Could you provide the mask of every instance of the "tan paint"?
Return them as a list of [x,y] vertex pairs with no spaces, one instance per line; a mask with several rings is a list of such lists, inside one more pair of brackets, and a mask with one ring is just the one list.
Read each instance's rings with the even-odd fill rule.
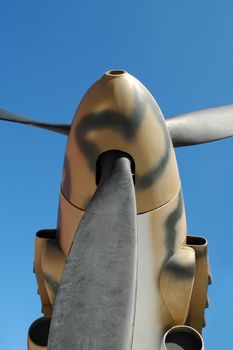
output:
[[[162,270],[160,278],[160,283],[161,291],[162,295],[176,325],[177,324],[184,324],[187,317],[188,309],[189,306],[193,288],[195,273],[195,269],[191,267],[195,267],[195,254],[194,249],[184,246],[176,252],[169,260]],[[174,266],[179,268],[177,272],[181,276],[191,269],[192,269],[192,275],[188,278],[182,278],[173,273]]]
[[[126,152],[132,157],[135,164],[135,187],[138,216],[138,279],[135,323],[133,345],[133,350],[159,350],[165,332],[174,326],[187,323],[198,292],[196,286],[198,280],[202,280],[199,263],[196,252],[196,247],[190,247],[186,245],[187,230],[182,196],[180,192],[180,181],[174,151],[166,125],[159,107],[145,87],[136,79],[126,72],[116,73],[107,72],[104,76],[93,85],[84,97],[74,117],[67,145],[59,207],[57,234],[56,239],[45,244],[37,254],[40,258],[36,272],[39,288],[45,304],[44,294],[52,305],[56,294],[44,277],[49,275],[55,283],[59,283],[65,263],[65,258],[68,254],[76,231],[88,204],[96,189],[96,162],[102,153],[109,150],[120,150]],[[152,174],[148,181],[142,181],[144,174]],[[204,301],[206,293],[206,289],[201,297]],[[153,178],[153,169],[157,171]]]
[[193,291],[190,304],[190,308],[188,317],[187,324],[194,328],[201,333],[204,326],[205,328],[205,317],[204,317],[206,305],[208,304],[207,295],[209,280],[209,269],[208,252],[207,241],[200,237],[193,237],[189,236],[188,239],[189,246],[195,250],[196,260],[196,273]]
[[46,244],[46,243],[53,235],[54,231],[48,230],[42,230],[37,233],[35,243],[34,264],[34,273],[35,271],[38,287],[38,292],[40,296],[41,300],[42,307],[42,311],[45,316],[51,316],[52,312],[52,307],[48,294],[45,284],[42,268],[42,259],[44,248]]
[[[138,213],[150,211],[164,204],[173,198],[180,186],[177,166],[174,152],[168,131],[161,112],[156,102],[146,88],[135,78],[126,72],[118,74],[112,74],[108,72],[91,87],[82,100],[75,114],[71,128],[67,145],[66,156],[62,185],[62,192],[69,202],[81,209],[85,209],[96,188],[95,173],[95,165],[100,154],[108,150],[121,150],[131,155],[134,160],[136,169],[136,194]],[[169,158],[160,177],[144,189],[137,185],[137,178],[141,177],[149,172],[159,164],[166,152],[169,152]],[[97,148],[96,155],[91,151],[88,157],[79,145],[83,140],[89,144],[93,144]],[[94,169],[90,167],[90,157],[94,157],[92,161]],[[116,118],[111,117],[115,112]],[[118,120],[122,127],[118,126]],[[92,122],[93,127],[89,126]]]
[[53,306],[57,290],[56,286],[58,287],[64,269],[66,258],[64,254],[61,250],[57,239],[47,240],[44,250],[42,260],[42,269],[45,282],[46,289],[49,297],[50,302]]
[[[153,349],[156,350],[160,349],[160,345],[165,331],[171,327],[179,324],[180,317],[184,321],[189,308],[189,304],[193,282],[193,280],[188,280],[189,290],[185,295],[186,299],[184,299],[183,286],[177,277],[171,273],[169,276],[165,275],[166,282],[170,284],[168,288],[172,288],[173,294],[169,295],[164,295],[162,286],[164,281],[161,282],[161,276],[163,276],[164,268],[170,260],[178,254],[188,251],[191,255],[191,260],[193,264],[194,251],[186,246],[186,234],[187,230],[186,226],[185,213],[182,197],[178,192],[177,195],[167,204],[157,209],[145,214],[138,215],[138,274],[137,295],[135,325],[134,331],[133,350],[149,350]],[[170,218],[174,218],[175,222],[175,233],[176,237],[172,249],[168,252],[166,239],[168,233],[167,228]],[[172,312],[169,301],[173,300],[174,289],[177,295],[176,304],[182,304],[181,317],[179,309],[178,316]],[[180,268],[185,270],[189,265],[189,261],[186,260],[181,262]],[[177,219],[174,217],[177,210]],[[178,212],[179,207],[183,209]],[[183,283],[187,282],[183,279]]]
[[60,202],[58,216],[58,238],[60,246],[65,255],[67,256],[74,237],[74,235],[84,213],[84,211],[74,206],[70,203],[67,201],[62,192],[60,194]]

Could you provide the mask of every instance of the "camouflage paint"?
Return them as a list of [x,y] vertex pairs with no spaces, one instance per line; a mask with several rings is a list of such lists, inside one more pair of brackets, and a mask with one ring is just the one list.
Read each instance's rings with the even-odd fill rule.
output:
[[[159,350],[165,333],[172,327],[186,324],[201,331],[204,317],[204,306],[207,302],[207,289],[209,270],[206,258],[206,248],[201,248],[187,240],[187,232],[184,206],[176,160],[169,133],[163,116],[157,104],[151,95],[139,81],[124,71],[109,71],[92,86],[82,100],[72,122],[66,150],[58,216],[58,224],[56,238],[47,241],[41,250],[36,249],[35,261],[39,259],[41,268],[35,272],[38,280],[45,288],[47,301],[52,306],[69,250],[78,227],[89,201],[96,189],[96,165],[99,157],[104,151],[117,150],[125,152],[131,156],[135,164],[135,185],[138,219],[138,280],[133,350]],[[205,280],[205,288],[201,293],[198,287]],[[197,303],[203,305],[194,312]],[[29,350],[38,349],[30,345]],[[201,319],[201,325],[196,321]]]

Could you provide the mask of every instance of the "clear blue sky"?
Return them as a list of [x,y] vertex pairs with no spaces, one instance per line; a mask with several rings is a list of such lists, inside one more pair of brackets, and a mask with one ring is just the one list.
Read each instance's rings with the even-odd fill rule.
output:
[[[145,84],[157,100],[165,116],[175,115],[183,112],[225,104],[233,104],[233,0],[170,0],[86,1],[34,0],[0,0],[0,20],[0,106],[36,119],[58,122],[70,122],[81,97],[92,83],[107,70],[114,68],[126,69]],[[6,123],[0,123],[0,153],[1,161],[0,184],[0,221],[1,255],[0,271],[1,281],[0,298],[1,316],[0,320],[1,338],[1,349],[11,350],[26,349],[27,330],[32,321],[40,316],[40,305],[36,290],[35,278],[32,271],[35,232],[42,228],[53,228],[56,224],[58,198],[66,139],[62,136],[37,129]],[[177,155],[184,192],[189,233],[204,236],[209,240],[209,251],[214,283],[209,291],[211,303],[207,315],[207,327],[204,332],[206,348],[210,350],[225,348],[231,344],[228,334],[232,332],[233,292],[233,182],[233,138],[220,142],[178,150]]]

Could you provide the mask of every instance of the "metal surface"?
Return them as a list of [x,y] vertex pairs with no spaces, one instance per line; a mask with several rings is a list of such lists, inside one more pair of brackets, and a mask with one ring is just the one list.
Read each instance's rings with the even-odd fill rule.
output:
[[80,209],[85,210],[96,189],[96,163],[98,158],[103,152],[111,150],[119,150],[130,155],[134,162],[136,171],[135,182],[136,201],[138,214],[144,213],[162,206],[174,197],[180,188],[180,182],[174,150],[162,112],[153,97],[141,82],[125,71],[109,71],[93,84],[84,96],[80,103],[73,120],[68,139],[65,157],[62,185],[62,191],[65,198],[73,205]]
[[38,127],[44,129],[45,129],[58,133],[66,135],[70,134],[69,133],[70,125],[68,124],[48,123],[40,121],[33,120],[18,114],[2,109],[0,109],[0,120],[28,125]]
[[83,210],[72,205],[64,196],[62,192],[61,191],[60,195],[57,225],[57,239],[58,237],[60,247],[66,256],[68,255],[71,245],[73,241],[76,230],[83,216],[84,212]]
[[166,120],[167,124],[174,147],[188,146],[198,144],[205,143],[213,141],[222,139],[233,136],[233,105],[228,105],[219,107],[201,110],[193,112],[180,115]]
[[204,350],[204,345],[202,337],[194,328],[187,326],[178,325],[168,330],[164,336],[161,346],[160,350]]
[[200,333],[202,333],[202,330],[205,326],[205,310],[208,305],[207,293],[210,282],[210,269],[209,264],[207,243],[206,239],[201,237],[197,237],[187,236],[187,240],[186,242],[188,246],[193,248],[195,252],[196,262],[196,268],[195,279],[193,288],[192,297],[190,303],[189,313],[186,322],[186,324],[194,328]]
[[28,350],[47,350],[47,345],[49,333],[51,318],[49,317],[41,317],[33,322],[30,327],[28,332],[28,336],[27,345]]
[[46,287],[42,265],[44,249],[49,239],[55,239],[56,235],[56,230],[41,230],[37,232],[35,241],[34,258],[34,266],[33,270],[36,276],[38,288],[38,292],[40,296],[41,300],[42,310],[41,310],[45,316],[51,316],[52,312],[52,305],[50,301],[48,291]]
[[[83,99],[75,115],[69,135],[65,159],[58,217],[58,223],[55,242],[47,242],[43,251],[42,278],[56,318],[60,317],[55,310],[66,310],[66,318],[60,322],[67,325],[65,335],[59,331],[60,341],[63,334],[70,342],[72,338],[81,346],[86,346],[86,334],[83,342],[82,333],[85,326],[94,337],[97,323],[93,326],[86,307],[82,315],[87,314],[87,321],[79,320],[82,326],[77,328],[77,323],[72,314],[76,308],[76,304],[72,304],[70,311],[64,306],[57,292],[60,283],[64,286],[61,277],[65,263],[64,256],[68,256],[78,226],[87,234],[92,221],[87,219],[91,216],[88,203],[94,201],[91,208],[100,215],[106,204],[102,205],[93,198],[100,175],[99,160],[104,152],[118,149],[121,153],[125,151],[130,158],[135,180],[135,190],[137,206],[138,236],[138,269],[134,332],[132,350],[159,350],[164,334],[170,327],[181,324],[197,325],[196,319],[200,319],[198,326],[201,332],[207,298],[207,287],[208,269],[203,270],[203,264],[206,260],[200,259],[195,247],[189,247],[190,242],[186,242],[187,233],[183,200],[174,152],[165,120],[158,106],[146,88],[136,79],[124,71],[108,72],[92,86]],[[102,293],[98,292],[90,310],[98,310],[103,316],[104,322],[109,322],[109,313],[104,314],[106,307],[101,301]],[[117,218],[116,214],[99,216],[98,221],[107,219],[108,226],[113,219],[113,224],[120,230],[120,224],[125,218],[124,210]],[[77,248],[78,254],[85,254],[89,242],[93,253],[95,240],[88,242],[82,241]],[[93,278],[92,267],[88,266],[81,272],[81,276],[88,271],[88,280]],[[74,274],[70,272],[66,281],[71,281],[72,291]],[[115,199],[121,200],[121,194],[115,192]],[[203,288],[198,286],[199,281],[205,281]],[[119,330],[121,337],[125,337],[124,329]],[[93,266],[97,255],[91,255]],[[72,260],[71,272],[77,260]],[[84,305],[82,298],[77,307]],[[54,300],[57,293],[57,300],[54,307]],[[119,279],[119,289],[123,285]],[[199,308],[196,307],[197,294]],[[108,240],[112,239],[111,235],[107,235]],[[97,223],[95,230],[100,229]],[[96,283],[95,279],[88,284]],[[114,191],[119,191],[114,185]],[[81,340],[75,340],[77,335]],[[80,224],[82,217],[84,224]],[[110,345],[106,339],[106,346]]]
[[125,158],[113,159],[111,155],[105,155],[101,168],[101,179],[94,196],[90,202],[76,233],[66,264],[55,302],[48,345],[49,350],[99,349],[130,350],[132,346],[133,330],[134,325],[137,263],[136,211],[135,194],[129,159]]
[[[48,346],[50,350],[94,349],[99,350],[159,350],[165,333],[173,326],[183,327],[188,325],[201,332],[204,325],[204,314],[207,301],[207,291],[210,275],[206,241],[201,238],[187,236],[187,231],[181,185],[173,146],[183,146],[213,141],[233,135],[233,105],[189,113],[165,121],[158,105],[149,92],[138,80],[123,70],[107,71],[87,92],[81,101],[71,125],[38,122],[7,111],[0,110],[0,119],[39,127],[68,135],[59,205],[57,229],[40,231],[36,238],[34,271],[36,275],[43,313],[48,316],[52,315],[52,323]],[[162,349],[196,349],[195,341],[189,344],[190,334],[184,336],[172,334],[173,340]],[[38,349],[41,333],[39,328],[34,328],[35,345],[29,338],[29,350]],[[138,243],[136,236],[136,213],[138,224]],[[44,340],[42,349],[48,349]],[[202,338],[198,345],[203,345]]]

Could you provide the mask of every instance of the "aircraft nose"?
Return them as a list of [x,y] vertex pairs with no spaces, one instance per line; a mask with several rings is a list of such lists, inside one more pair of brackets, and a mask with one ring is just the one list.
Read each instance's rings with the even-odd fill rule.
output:
[[82,99],[74,117],[67,146],[66,157],[66,164],[64,171],[62,189],[65,196],[75,206],[81,209],[85,209],[96,188],[96,164],[99,156],[106,151],[117,150],[124,152],[131,156],[134,161],[137,174],[136,178],[136,191],[138,214],[157,208],[170,200],[178,192],[180,184],[175,157],[170,138],[162,113],[153,97],[141,82],[124,70],[120,69],[113,69],[108,71],[99,79],[95,82]]

